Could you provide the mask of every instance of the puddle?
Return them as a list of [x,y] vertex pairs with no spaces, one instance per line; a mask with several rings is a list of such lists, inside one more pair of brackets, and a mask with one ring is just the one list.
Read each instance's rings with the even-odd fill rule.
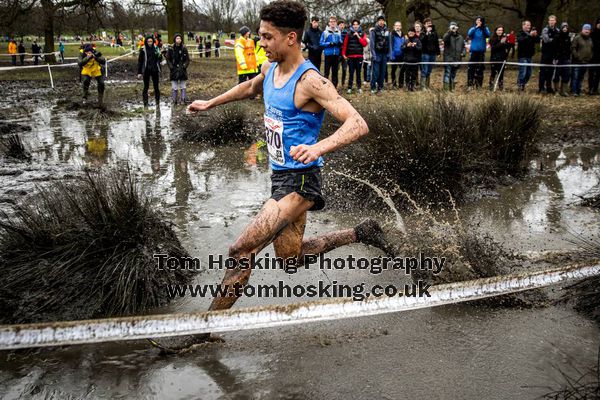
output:
[[[227,334],[225,344],[203,349],[178,358],[160,358],[143,342],[91,345],[45,350],[37,354],[0,355],[0,397],[7,399],[28,398],[223,398],[394,398],[420,396],[425,392],[433,398],[534,398],[548,391],[524,386],[554,386],[560,375],[553,366],[567,367],[574,358],[582,366],[594,364],[600,340],[600,329],[594,323],[561,306],[526,310],[454,306],[373,317]],[[31,119],[14,114],[14,119],[33,128],[21,136],[34,158],[30,166],[16,175],[0,174],[0,198],[18,199],[35,190],[32,180],[38,182],[66,177],[81,166],[130,163],[139,173],[167,218],[174,222],[179,236],[191,255],[206,260],[209,254],[226,254],[228,244],[232,243],[270,194],[269,170],[264,159],[242,145],[213,146],[178,142],[170,105],[161,105],[160,110],[116,121],[79,120],[76,112],[58,111],[46,105],[30,107]],[[576,148],[548,154],[531,162],[531,175],[509,187],[499,188],[498,195],[470,202],[461,208],[461,218],[482,228],[510,248],[524,251],[572,248],[567,240],[574,234],[598,234],[598,211],[573,206],[579,196],[598,183],[600,172],[600,148]],[[375,276],[359,271],[329,271],[326,276],[316,269],[291,275],[280,271],[255,271],[252,283],[268,283],[284,278],[290,285],[335,280],[351,285],[359,283],[398,283],[401,278],[391,270]],[[358,215],[327,211],[310,214],[306,235],[349,227],[376,210],[364,210]],[[207,308],[208,300],[185,298],[160,312],[193,311]],[[374,256],[380,253],[359,244],[333,251],[329,256]],[[242,298],[235,307],[299,300]],[[211,284],[220,281],[221,271],[201,273],[197,280]],[[15,164],[0,167],[2,171],[24,169]],[[0,202],[1,209],[10,205]]]

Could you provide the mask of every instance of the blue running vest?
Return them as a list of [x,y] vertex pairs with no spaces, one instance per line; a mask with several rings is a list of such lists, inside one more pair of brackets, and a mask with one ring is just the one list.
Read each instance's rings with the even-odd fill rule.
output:
[[266,131],[266,139],[271,167],[274,170],[290,170],[308,168],[316,166],[323,167],[322,157],[308,164],[304,164],[293,159],[290,155],[290,147],[301,144],[312,145],[317,142],[324,117],[324,109],[317,113],[307,112],[297,108],[294,103],[295,88],[298,81],[306,71],[312,69],[317,70],[310,61],[306,61],[300,65],[286,83],[280,88],[274,87],[274,72],[277,67],[277,63],[272,63],[263,82],[263,93],[265,110],[264,119]]

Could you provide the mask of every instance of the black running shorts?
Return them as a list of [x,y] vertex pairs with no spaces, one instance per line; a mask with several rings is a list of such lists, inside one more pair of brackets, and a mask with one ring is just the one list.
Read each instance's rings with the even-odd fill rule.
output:
[[322,181],[321,176],[320,167],[312,167],[310,168],[291,170],[274,170],[271,176],[272,190],[271,198],[278,201],[290,193],[295,192],[307,199],[315,203],[309,210],[314,211],[323,209],[325,205],[325,201],[322,195],[321,190]]

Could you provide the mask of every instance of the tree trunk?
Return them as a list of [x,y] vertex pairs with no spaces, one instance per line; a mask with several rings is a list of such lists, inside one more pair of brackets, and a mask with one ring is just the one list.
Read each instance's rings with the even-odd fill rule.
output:
[[168,39],[169,43],[173,43],[173,37],[175,33],[183,34],[183,0],[167,0],[166,7],[167,17]]
[[408,27],[407,18],[407,0],[387,0],[384,4],[384,13],[387,20],[388,26],[392,30],[393,25],[396,21],[400,21],[403,27],[403,31],[406,31]]
[[[56,8],[52,0],[41,0],[41,4],[44,16],[43,24],[44,30],[44,42],[43,53],[49,53],[54,52],[54,20]],[[54,54],[44,56],[47,62],[56,62],[56,58]]]
[[545,25],[545,15],[550,4],[552,0],[529,0],[526,2],[526,6],[525,13],[526,17],[530,19],[534,27],[541,31]]

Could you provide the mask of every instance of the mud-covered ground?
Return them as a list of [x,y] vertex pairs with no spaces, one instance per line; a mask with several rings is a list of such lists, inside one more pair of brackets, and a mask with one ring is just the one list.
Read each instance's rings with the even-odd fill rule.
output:
[[[573,376],[596,362],[600,338],[600,328],[596,323],[574,312],[570,304],[563,303],[525,308],[489,307],[467,304],[372,317],[224,334],[225,343],[207,345],[179,357],[161,357],[143,341],[0,353],[0,398],[299,398],[358,398],[391,399],[427,396],[440,399],[535,398],[562,384],[561,370]],[[65,69],[54,76],[56,88],[50,91],[48,78],[41,73],[12,77],[0,72],[3,95],[0,99],[0,134],[19,133],[32,158],[29,162],[3,159],[0,168],[0,209],[10,212],[11,206],[34,196],[38,186],[75,177],[83,167],[132,164],[191,255],[206,261],[210,254],[223,254],[270,194],[269,170],[264,151],[255,147],[253,141],[218,145],[180,141],[182,106],[172,107],[167,101],[171,86],[164,80],[161,87],[165,101],[159,108],[141,109],[141,83],[135,80],[135,61],[110,64],[107,85],[108,113],[79,103],[80,89],[76,73]],[[508,179],[492,188],[476,189],[458,209],[458,219],[464,226],[490,236],[508,252],[527,255],[548,251],[578,253],[578,238],[597,238],[600,233],[599,210],[578,206],[579,197],[600,183],[600,123],[595,114],[600,98],[539,97],[545,107],[544,135],[524,177]],[[376,275],[360,271],[320,271],[316,269],[294,273],[254,271],[252,283],[273,283],[280,279],[291,285],[335,281],[347,284],[398,284],[410,282],[410,277],[391,271]],[[196,60],[190,65],[189,98],[209,98],[236,83],[233,61],[228,55],[222,59]],[[337,199],[328,199],[331,208],[308,215],[307,236],[352,226],[368,215],[390,225],[395,215],[382,202],[377,208],[338,212],[334,206]],[[206,310],[209,299],[185,297],[156,313]],[[380,251],[357,244],[333,251],[328,257],[376,257]],[[401,101],[408,94],[392,90],[379,98],[366,94],[347,96],[352,103]],[[520,262],[520,270],[564,265],[577,256],[566,255],[547,260]],[[303,299],[241,298],[235,307],[292,302]],[[419,215],[402,210],[405,223],[413,231],[426,230]],[[198,275],[197,283],[218,283],[222,272],[208,270]],[[437,219],[456,222],[454,210],[435,210]],[[244,104],[259,118],[263,102],[251,99]],[[551,301],[564,294],[559,286],[543,291]],[[506,81],[515,80],[510,70]]]

